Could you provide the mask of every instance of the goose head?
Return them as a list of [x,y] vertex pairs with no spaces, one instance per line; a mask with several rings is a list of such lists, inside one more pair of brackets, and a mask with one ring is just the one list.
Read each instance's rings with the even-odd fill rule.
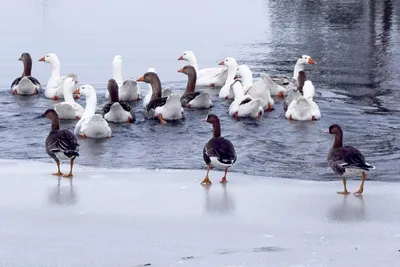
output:
[[312,99],[313,98],[315,89],[311,81],[309,80],[308,80],[304,82],[303,91],[303,96],[308,99]]
[[118,55],[114,56],[113,62],[113,66],[119,65],[122,64],[123,60],[122,61],[122,57],[121,55]]
[[195,60],[195,56],[193,52],[191,51],[186,51],[177,59],[180,60],[184,60],[190,62]]
[[143,76],[136,80],[136,81],[148,83],[152,83],[158,81],[159,81],[159,79],[158,75],[154,72],[146,72]]
[[223,61],[220,62],[219,65],[222,65],[227,67],[228,69],[233,70],[236,72],[237,68],[238,65],[236,60],[234,58],[230,57],[227,58]]
[[76,84],[79,82],[72,77],[67,77],[64,81],[63,88],[67,89],[71,94],[73,93],[73,89],[75,85]]
[[48,63],[53,64],[51,63],[59,62],[59,60],[56,54],[52,53],[48,53],[50,54],[47,54],[43,57],[39,59],[39,61]]
[[96,95],[96,94],[95,90],[93,86],[89,85],[85,84],[87,85],[83,85],[79,88],[74,91],[74,94],[80,94],[86,97],[87,98]]
[[251,83],[252,77],[252,73],[248,66],[244,64],[240,65],[239,66],[237,69],[237,76],[238,76],[247,81],[250,81]]
[[316,61],[313,60],[310,56],[306,55],[302,55],[298,60],[298,63],[303,64],[312,65],[317,64]]
[[194,67],[189,65],[187,65],[182,68],[183,69],[178,70],[178,72],[183,73],[190,77],[194,77],[192,76],[196,75],[196,71]]
[[24,62],[31,61],[31,57],[30,54],[25,52],[26,53],[22,53],[22,54],[18,60]]

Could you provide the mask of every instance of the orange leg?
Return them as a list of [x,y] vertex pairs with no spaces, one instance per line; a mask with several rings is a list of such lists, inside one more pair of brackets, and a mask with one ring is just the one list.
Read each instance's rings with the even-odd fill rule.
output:
[[220,182],[221,183],[227,183],[228,182],[226,178],[226,177],[228,170],[229,169],[225,169],[225,173]]
[[58,99],[57,96],[53,96],[52,98],[53,100],[57,100]]
[[278,96],[282,98],[284,97],[284,93],[282,92],[283,91],[279,92]]
[[235,112],[233,116],[235,120],[239,120],[238,112]]
[[14,90],[13,93],[15,95],[19,94],[18,93],[17,90]]
[[207,171],[205,179],[200,183],[202,184],[206,184],[211,185],[212,183],[210,180],[208,175],[210,170],[210,165],[208,165]]
[[290,115],[288,119],[291,120],[292,120],[292,115]]
[[316,120],[315,116],[312,116],[312,121],[316,121]]
[[74,161],[74,160],[73,158],[70,162],[70,170],[68,174],[64,174],[63,177],[68,178],[72,178],[73,176],[72,172]]
[[127,123],[133,123],[133,119],[132,118],[128,118]]
[[33,95],[37,95],[38,93],[38,89],[36,88],[35,87]]
[[61,173],[60,168],[60,162],[58,161],[56,161],[56,163],[58,171],[57,173],[52,173],[52,175],[59,176],[63,175],[63,173]]
[[75,119],[78,120],[81,118],[78,116],[77,115]]
[[268,107],[267,107],[266,111],[271,111],[272,109],[272,107],[270,103],[268,103]]
[[164,119],[161,113],[160,115],[159,113],[158,118],[161,124],[166,124],[167,123]]
[[362,181],[358,191],[353,194],[356,195],[361,195],[363,192],[364,183],[366,179],[366,174],[364,171],[362,174]]
[[74,95],[74,99],[79,99],[81,97],[78,95]]
[[338,194],[342,194],[347,195],[351,193],[347,191],[346,182],[346,180],[342,175],[342,179],[344,187],[344,191],[340,192],[337,192]]
[[82,134],[82,139],[86,139],[88,137],[84,134]]

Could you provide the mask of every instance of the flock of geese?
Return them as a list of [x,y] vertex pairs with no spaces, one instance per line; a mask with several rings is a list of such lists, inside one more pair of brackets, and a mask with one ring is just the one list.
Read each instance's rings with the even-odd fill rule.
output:
[[[53,108],[47,110],[42,116],[48,118],[53,125],[46,141],[46,151],[57,163],[57,172],[52,175],[71,177],[75,158],[79,156],[79,146],[76,136],[83,138],[109,138],[113,135],[108,123],[133,123],[135,119],[129,102],[143,100],[146,118],[157,119],[162,123],[182,119],[184,115],[184,108],[197,108],[208,109],[214,105],[208,92],[196,91],[197,87],[220,87],[219,98],[232,101],[227,112],[235,119],[246,117],[260,119],[266,111],[274,110],[274,101],[271,96],[284,98],[285,117],[290,120],[309,121],[318,120],[321,116],[319,108],[313,99],[315,90],[312,82],[306,78],[305,65],[317,64],[310,56],[302,55],[295,64],[292,77],[273,77],[263,73],[257,81],[253,82],[253,73],[246,64],[239,65],[235,59],[230,56],[218,64],[222,67],[199,69],[195,55],[192,51],[186,51],[178,59],[189,63],[177,71],[188,76],[187,86],[182,96],[176,94],[169,88],[163,88],[159,77],[153,68],[149,68],[145,74],[136,80],[132,79],[123,79],[122,72],[123,61],[120,55],[115,56],[112,63],[113,69],[113,78],[108,81],[105,97],[109,102],[102,109],[101,115],[96,113],[97,93],[93,86],[86,84],[78,87],[77,74],[61,75],[60,61],[55,53],[49,53],[38,60],[50,64],[51,74],[44,91],[44,97],[51,99],[64,101],[55,103]],[[348,194],[345,177],[349,175],[362,174],[362,182],[356,194],[362,194],[367,171],[375,168],[366,162],[360,151],[353,147],[342,145],[343,134],[339,125],[333,124],[327,132],[335,136],[334,144],[328,154],[328,163],[335,172],[342,176],[344,191],[337,193]],[[201,184],[211,184],[208,174],[212,166],[226,171],[220,183],[227,182],[226,176],[228,169],[236,162],[236,154],[233,144],[222,136],[219,117],[210,113],[204,120],[213,125],[213,136],[206,144],[203,150],[203,157],[208,167],[206,176]],[[14,95],[37,95],[43,90],[40,82],[31,75],[32,67],[32,60],[29,53],[23,53],[20,58],[24,66],[23,74],[12,82],[11,89]],[[74,133],[60,129],[60,120],[78,120]],[[70,161],[70,171],[66,174],[62,174],[59,162],[64,160]],[[143,98],[138,82],[148,83],[148,94]],[[85,109],[74,100],[85,96],[86,102]]]

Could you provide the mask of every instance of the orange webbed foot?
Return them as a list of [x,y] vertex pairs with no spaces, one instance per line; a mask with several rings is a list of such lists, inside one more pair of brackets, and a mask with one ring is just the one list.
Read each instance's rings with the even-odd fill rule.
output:
[[52,173],[52,175],[57,176],[61,176],[64,174],[62,172],[58,172],[56,173]]
[[71,173],[67,173],[69,174],[64,174],[63,177],[66,178],[72,178],[73,176],[73,174]]
[[57,100],[58,99],[57,96],[53,96],[52,98],[53,100]]
[[224,183],[223,184],[228,182],[225,176],[223,177],[222,178],[220,182],[220,183]]
[[211,185],[212,183],[207,175],[205,178],[201,183],[202,184]]

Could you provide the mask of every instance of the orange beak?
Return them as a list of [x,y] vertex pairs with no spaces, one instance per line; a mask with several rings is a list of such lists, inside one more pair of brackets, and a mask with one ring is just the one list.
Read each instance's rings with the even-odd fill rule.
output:
[[72,93],[75,94],[80,94],[80,89],[79,88],[77,89]]
[[183,56],[181,56],[177,59],[180,60],[184,60]]
[[225,65],[224,62],[225,61],[221,61],[218,65]]
[[45,57],[43,57],[39,59],[39,61],[44,62],[45,62]]
[[317,64],[317,62],[316,62],[311,58],[309,58],[308,63],[309,64]]
[[181,70],[180,68],[177,72],[183,73],[183,67]]
[[144,76],[141,77],[135,81],[139,81],[144,82]]

